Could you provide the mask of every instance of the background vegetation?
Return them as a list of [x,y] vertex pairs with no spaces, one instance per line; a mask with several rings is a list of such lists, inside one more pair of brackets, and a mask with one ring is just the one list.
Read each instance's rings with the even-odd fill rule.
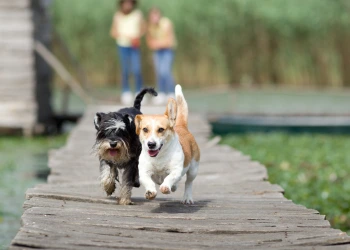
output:
[[326,216],[333,226],[350,233],[350,184],[349,180],[350,166],[350,156],[347,152],[350,145],[350,136],[318,135],[295,135],[291,136],[287,134],[275,133],[269,134],[257,134],[235,135],[225,137],[222,143],[230,145],[249,155],[254,159],[262,163],[267,167],[270,181],[281,185],[285,190],[285,196],[289,199],[298,204],[302,204],[309,208],[316,209]]
[[[237,84],[263,84],[263,83],[298,86],[350,86],[350,33],[350,0],[222,0],[218,1],[206,0],[195,1],[181,0],[172,1],[156,0],[140,0],[140,6],[145,12],[152,6],[159,6],[174,22],[179,43],[175,68],[176,77],[179,82],[190,85]],[[71,50],[87,70],[90,82],[97,83],[116,83],[119,78],[114,41],[108,36],[113,14],[116,8],[116,0],[56,0],[52,7],[55,29],[64,39]],[[150,52],[143,46],[144,73],[146,82],[150,83],[154,81]]]

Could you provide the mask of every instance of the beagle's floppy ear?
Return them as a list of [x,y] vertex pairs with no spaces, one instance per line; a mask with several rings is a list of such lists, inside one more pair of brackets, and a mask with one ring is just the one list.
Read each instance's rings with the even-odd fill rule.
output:
[[141,128],[141,124],[143,116],[141,115],[137,115],[135,118],[134,122],[135,124],[136,130],[136,134],[139,135],[140,135]]
[[169,98],[166,111],[165,114],[168,118],[170,123],[170,127],[174,127],[176,123],[177,111],[177,106],[176,102],[173,98]]

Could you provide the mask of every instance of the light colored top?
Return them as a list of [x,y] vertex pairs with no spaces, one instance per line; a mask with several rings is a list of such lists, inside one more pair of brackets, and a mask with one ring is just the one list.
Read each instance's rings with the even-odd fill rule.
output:
[[130,13],[126,15],[120,12],[117,12],[114,16],[113,23],[114,21],[114,26],[117,30],[118,37],[117,37],[116,41],[119,46],[128,47],[132,47],[132,40],[138,38],[140,38],[142,30],[142,24],[143,16],[141,11],[139,10],[135,10]]
[[175,35],[173,31],[173,27],[172,23],[170,19],[166,17],[162,17],[160,20],[158,25],[149,25],[148,30],[151,39],[159,40],[163,40],[167,39],[169,35],[169,31],[173,32],[172,33],[172,40],[170,44],[170,48],[172,48],[176,47],[176,43],[177,44]]

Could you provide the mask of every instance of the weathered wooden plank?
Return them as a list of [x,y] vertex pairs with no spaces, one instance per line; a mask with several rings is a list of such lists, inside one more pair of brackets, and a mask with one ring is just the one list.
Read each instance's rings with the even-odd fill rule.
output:
[[[37,188],[29,189],[26,194],[26,198],[37,197],[46,197],[65,200],[74,200],[92,202],[105,202],[105,195],[97,183],[90,182],[88,183],[78,183],[69,185],[57,184],[49,186],[45,186],[45,188]],[[220,189],[226,193],[223,196],[228,198],[232,197],[251,196],[268,195],[271,193],[279,193],[283,190],[280,187],[271,185],[270,186],[264,185],[255,185],[252,182],[251,186],[247,185],[242,185],[243,183],[237,183],[236,185],[232,184],[232,186],[225,188],[222,186],[217,185],[206,188],[201,188],[201,196],[197,195],[198,191],[197,186],[194,187],[194,198],[198,197],[197,200],[201,197],[205,197],[208,199],[212,199],[216,197],[221,197],[220,193],[210,193],[214,188]],[[183,189],[183,182],[177,192],[171,195],[171,197],[180,200]],[[140,197],[144,197],[144,189],[135,189],[133,192],[135,198]],[[162,198],[170,197],[160,193],[157,197]],[[205,184],[205,181],[201,184],[195,184],[201,186]]]
[[[115,238],[108,241],[108,237],[119,237],[118,243],[130,244],[136,244],[148,243],[155,247],[160,246],[164,247],[164,244],[175,247],[179,247],[178,242],[186,243],[181,249],[187,245],[196,242],[201,242],[203,247],[236,246],[250,245],[251,246],[260,246],[264,243],[270,247],[276,244],[283,245],[291,245],[289,241],[294,240],[294,246],[307,244],[307,240],[314,240],[318,238],[328,239],[320,244],[326,245],[335,240],[339,243],[347,243],[346,237],[337,230],[330,231],[319,228],[317,233],[313,228],[304,229],[296,228],[295,229],[289,228],[285,231],[280,231],[273,227],[269,227],[245,231],[242,227],[236,231],[232,231],[232,226],[228,231],[224,228],[216,229],[193,226],[191,221],[187,223],[187,228],[181,229],[176,225],[152,224],[148,226],[133,224],[126,225],[123,221],[116,224],[108,223],[111,219],[107,217],[102,221],[95,225],[94,219],[89,217],[81,218],[70,218],[68,220],[57,218],[55,214],[50,213],[45,216],[61,222],[60,232],[57,232],[57,228],[51,223],[46,223],[44,219],[39,218],[34,221],[27,221],[23,223],[28,223],[27,231],[33,239],[33,231],[36,236],[44,235],[47,241],[41,244],[51,244],[49,239],[58,240],[63,244],[72,245],[73,240],[79,245],[91,238],[105,243],[110,241],[115,242]],[[298,239],[305,240],[299,243]],[[94,245],[90,242],[87,246]],[[29,240],[24,236],[25,241]],[[128,242],[133,238],[133,242]],[[21,241],[20,236],[17,240]],[[308,239],[305,238],[308,234]]]
[[34,80],[34,72],[29,70],[25,70],[24,72],[19,71],[15,72],[1,72],[0,75],[0,82],[5,83],[9,83],[28,82],[33,82]]
[[[33,31],[32,29],[22,28],[21,29],[1,30],[0,28],[0,35],[1,39],[7,40],[10,41],[22,39],[24,37],[32,37],[33,35]],[[8,51],[2,50],[0,52],[2,55],[3,53],[5,57],[6,56],[9,55],[4,53]]]
[[[232,207],[226,202],[224,205],[220,204],[220,200],[215,201],[217,206],[210,206],[205,201],[198,201],[195,207],[184,207],[175,201],[165,207],[164,204],[156,202],[145,202],[141,205],[137,205],[126,208],[111,203],[107,204],[92,203],[87,207],[85,202],[55,200],[35,197],[24,204],[25,209],[34,208],[44,208],[48,211],[62,207],[67,211],[72,213],[101,215],[102,217],[109,216],[132,217],[181,220],[204,220],[213,219],[219,221],[233,221],[236,223],[255,221],[262,223],[281,223],[295,221],[296,224],[306,223],[311,220],[316,220],[322,224],[328,225],[328,222],[324,220],[324,216],[316,213],[312,210],[306,209],[302,207],[291,209],[291,203],[288,202],[278,210],[276,210],[277,202],[272,202],[260,201],[262,204],[260,213],[259,208],[253,205],[258,201],[244,202],[236,201],[236,205]],[[164,208],[159,209],[159,206]],[[146,210],[143,206],[146,206]],[[42,212],[45,214],[48,212]]]
[[20,40],[15,39],[11,41],[1,40],[0,41],[0,45],[3,51],[4,50],[24,50],[29,51],[29,50],[33,51],[33,43],[28,43],[24,41],[20,41]]
[[17,73],[18,71],[25,70],[29,72],[32,72],[33,70],[33,65],[34,67],[33,61],[31,57],[25,57],[22,59],[18,58],[16,61],[15,57],[12,57],[12,58],[6,61],[2,60],[0,60],[0,74],[3,74],[4,72]]
[[0,127],[5,128],[28,128],[33,126],[35,122],[36,118],[36,114],[35,112],[36,108],[36,104],[34,100],[34,94],[27,93],[20,96],[16,99],[20,99],[20,101],[14,101],[14,98],[7,97],[0,88],[0,97],[1,101],[0,110],[0,116],[2,117],[0,121]]
[[[57,233],[61,238],[61,243],[65,248],[83,246],[94,246],[94,243],[84,244],[85,239],[94,239],[94,242],[100,242],[112,244],[114,243],[113,247],[120,248],[122,247],[127,248],[132,247],[134,244],[140,248],[147,247],[161,247],[181,249],[188,247],[208,248],[212,247],[216,248],[240,246],[252,247],[256,246],[265,247],[276,245],[284,246],[289,245],[291,241],[297,242],[294,246],[305,244],[305,235],[299,232],[292,232],[286,234],[282,232],[275,232],[263,234],[251,233],[247,234],[241,233],[228,236],[220,234],[209,235],[192,233],[193,234],[179,233],[170,230],[165,232],[154,231],[149,229],[132,230],[116,228],[112,227],[108,228],[108,233],[105,227],[101,226],[96,227],[84,226],[77,228],[68,224],[63,224],[64,232],[60,232],[53,234],[49,230],[55,229],[48,225],[36,225],[30,226],[28,230],[22,232],[24,241],[27,242],[26,234],[37,238],[31,242],[34,246],[36,240],[42,240],[47,242],[42,242],[47,248],[51,246],[50,239],[57,240]],[[327,233],[323,232],[319,233],[308,231],[308,241],[327,237],[330,241],[339,235],[339,232]],[[77,242],[73,242],[73,237]],[[106,245],[99,245],[102,247]]]
[[18,20],[22,20],[25,21],[26,25],[28,22],[26,21],[31,20],[32,16],[32,12],[28,9],[15,9],[9,10],[1,9],[0,7],[0,20],[3,25],[3,23],[7,24],[15,22],[18,22]]
[[305,228],[329,228],[329,221],[320,219],[308,220],[304,218],[297,218],[297,214],[292,217],[284,217],[283,215],[267,218],[266,220],[256,219],[256,217],[247,216],[246,214],[238,214],[234,216],[222,215],[218,214],[215,216],[207,216],[195,217],[182,215],[172,216],[168,214],[151,213],[141,214],[129,214],[129,211],[113,211],[105,212],[104,210],[94,211],[90,210],[73,208],[74,209],[48,208],[31,208],[26,211],[27,216],[23,220],[23,224],[31,224],[45,223],[47,216],[52,216],[51,222],[55,223],[62,220],[69,224],[80,225],[97,225],[109,227],[132,228],[140,226],[145,227],[154,228],[154,231],[165,231],[171,228],[176,228],[184,232],[193,233],[211,233],[224,230],[229,234],[233,234],[237,231],[258,232],[256,231],[276,232],[282,228],[295,231],[301,231]]
[[[23,34],[26,34],[28,32],[33,32],[33,26],[30,20],[23,20],[23,21],[16,23],[9,21],[8,21],[5,23],[0,24],[0,32],[6,34],[16,34],[20,32],[26,32]],[[26,39],[31,38],[29,37],[24,36],[21,38]],[[4,39],[7,39],[7,37],[2,37],[2,41]],[[15,39],[19,41],[21,40],[17,39]]]
[[25,9],[27,10],[30,5],[30,1],[28,0],[1,0],[0,3],[0,9],[4,10],[6,9],[10,10],[14,9],[18,10],[19,9]]

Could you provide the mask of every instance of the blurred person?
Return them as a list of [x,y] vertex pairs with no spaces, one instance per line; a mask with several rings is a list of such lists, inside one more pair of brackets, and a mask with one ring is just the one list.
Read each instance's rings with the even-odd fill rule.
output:
[[172,67],[174,59],[174,50],[176,46],[176,39],[172,22],[169,18],[163,16],[159,8],[153,7],[149,12],[148,20],[147,37],[147,44],[150,49],[154,51],[153,57],[154,59],[154,64],[157,80],[158,89],[159,93],[158,98],[154,99],[155,104],[164,104],[167,100],[167,95],[170,97],[174,97],[174,90],[175,86],[174,79],[172,73]]
[[121,102],[125,105],[130,105],[134,98],[129,85],[129,76],[132,71],[135,81],[135,89],[137,94],[141,91],[143,83],[141,71],[141,57],[140,52],[141,38],[145,32],[145,22],[141,11],[137,9],[137,0],[118,0],[117,3],[119,8],[114,15],[110,34],[112,38],[116,39],[117,49],[119,53],[122,75],[122,89]]

